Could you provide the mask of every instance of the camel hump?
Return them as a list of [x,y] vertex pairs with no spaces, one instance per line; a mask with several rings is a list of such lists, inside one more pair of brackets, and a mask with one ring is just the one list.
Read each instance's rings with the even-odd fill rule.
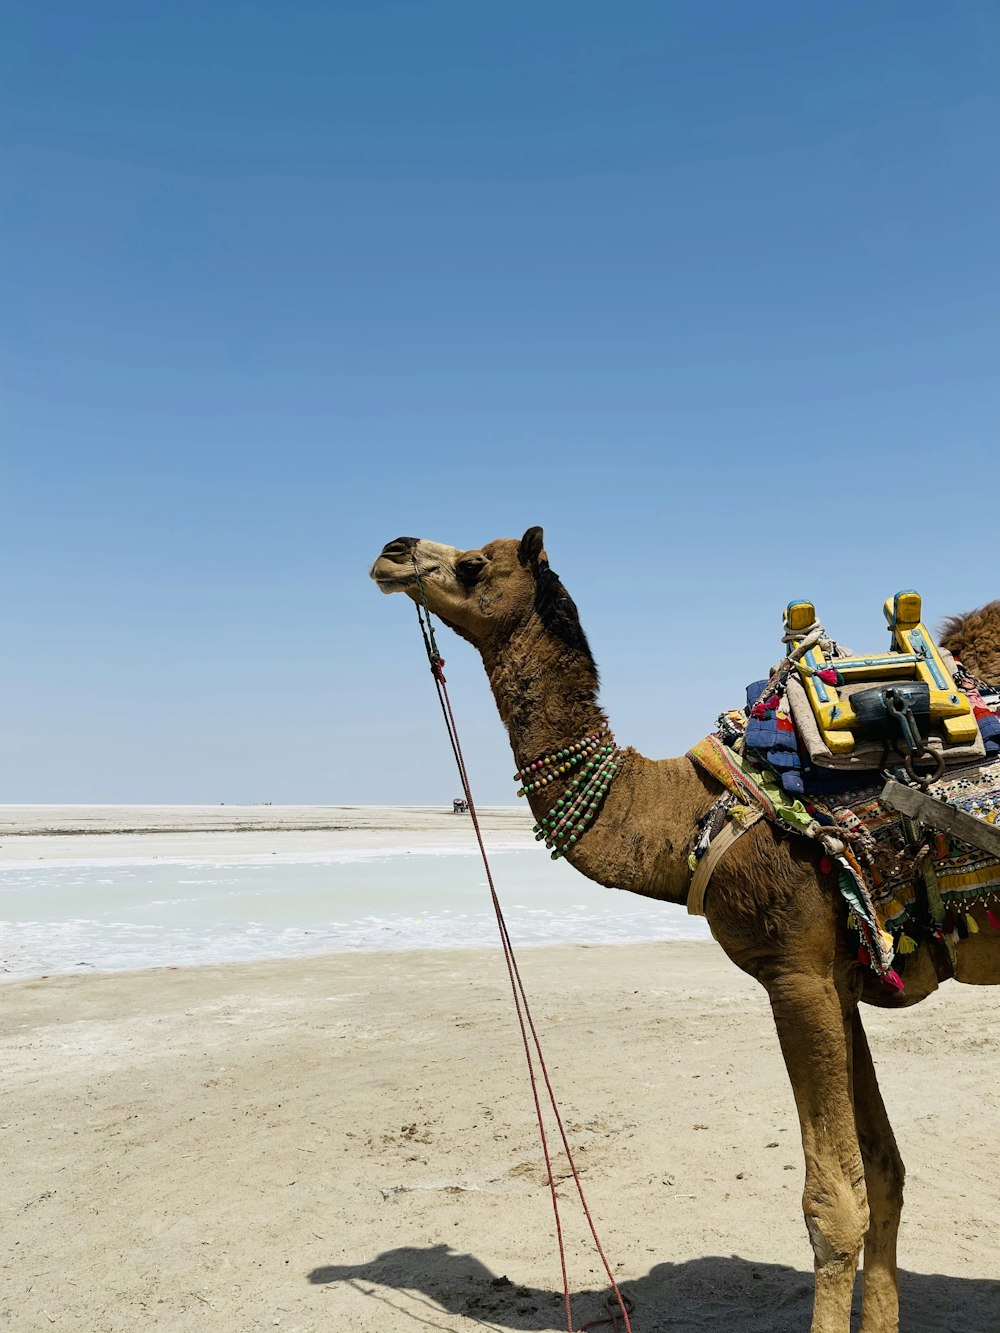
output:
[[942,646],[961,662],[970,674],[993,687],[1000,687],[1000,600],[994,600],[979,609],[947,618],[943,624],[940,641]]

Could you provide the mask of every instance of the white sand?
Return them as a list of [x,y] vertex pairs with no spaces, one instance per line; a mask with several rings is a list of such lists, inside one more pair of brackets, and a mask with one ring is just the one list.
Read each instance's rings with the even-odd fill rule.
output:
[[[2,1273],[0,1328],[124,1333],[138,1328],[383,1333],[416,1329],[560,1329],[559,1280],[549,1204],[506,976],[498,953],[357,956],[12,984],[3,990]],[[636,1329],[805,1330],[812,1262],[799,1209],[802,1165],[793,1107],[763,993],[731,966],[712,943],[533,950],[521,964],[589,1197],[611,1261],[637,1304]],[[911,1013],[870,1016],[872,1043],[909,1172],[901,1251],[906,1329],[929,1333],[988,1333],[1000,1308],[1000,1204],[995,1156],[997,1008],[993,994],[954,986]],[[564,1183],[572,1282],[578,1292],[599,1292],[603,1285]],[[601,1312],[592,1294],[577,1303],[578,1324]]]

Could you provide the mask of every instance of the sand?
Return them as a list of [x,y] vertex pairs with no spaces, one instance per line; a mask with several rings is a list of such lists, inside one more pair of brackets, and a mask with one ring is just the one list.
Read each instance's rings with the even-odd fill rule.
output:
[[[377,1333],[411,1330],[564,1330],[551,1212],[525,1068],[501,955],[494,950],[361,955],[11,983],[0,989],[0,1179],[0,1329],[125,1333],[133,1329]],[[794,1110],[764,994],[709,942],[527,949],[520,962],[592,1211],[623,1290],[635,1300],[634,1329],[805,1331],[810,1320],[811,1257],[801,1216],[802,1159]],[[1000,1189],[996,1159],[998,1011],[996,992],[949,985],[914,1011],[866,1016],[876,1063],[909,1173],[900,1253],[905,1331],[986,1333],[1000,1329]],[[606,1286],[564,1178],[561,1185],[576,1325],[601,1316]],[[295,833],[56,833],[3,837],[27,861],[65,840],[85,849],[126,837],[148,848],[159,839],[335,837],[336,828]],[[392,836],[371,826],[351,835]]]

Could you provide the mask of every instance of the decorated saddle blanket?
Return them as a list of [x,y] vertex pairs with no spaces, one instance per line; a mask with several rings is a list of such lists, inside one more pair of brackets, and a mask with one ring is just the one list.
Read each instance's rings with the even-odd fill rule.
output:
[[[929,934],[943,942],[953,957],[957,942],[980,929],[972,910],[990,928],[1000,930],[1000,859],[949,834],[938,832],[885,805],[880,796],[887,776],[919,779],[929,796],[989,823],[1000,823],[1000,693],[965,674],[961,666],[930,643],[946,679],[937,695],[937,727],[924,689],[864,686],[868,695],[859,702],[847,688],[849,672],[837,673],[838,656],[852,663],[890,660],[849,658],[814,627],[813,640],[822,643],[831,684],[839,686],[836,705],[807,695],[810,667],[802,672],[793,653],[766,678],[748,686],[746,707],[720,715],[717,731],[688,752],[727,789],[703,823],[692,857],[693,869],[727,820],[744,821],[748,811],[762,811],[767,819],[788,831],[820,841],[825,853],[820,868],[835,874],[859,943],[859,958],[890,986],[902,990],[905,960]],[[873,702],[883,708],[886,689],[895,690],[888,707],[901,713],[883,726],[870,726],[864,711]],[[848,743],[837,730],[839,707],[852,710]],[[907,754],[919,765],[903,771]]]
[[[789,832],[817,840],[825,850],[820,869],[837,874],[838,887],[849,909],[849,926],[859,935],[859,959],[894,989],[902,989],[903,961],[928,934],[943,942],[953,956],[957,942],[980,929],[971,910],[982,907],[988,927],[1000,931],[1000,859],[948,834],[925,828],[881,802],[882,781],[830,796],[797,798],[784,791],[777,773],[729,747],[715,734],[698,743],[689,754],[727,788],[727,793],[705,819],[692,859],[692,870],[728,818],[745,823],[750,810],[761,809],[768,820]],[[960,771],[930,786],[928,794],[989,823],[1000,823],[1000,758],[981,768]]]

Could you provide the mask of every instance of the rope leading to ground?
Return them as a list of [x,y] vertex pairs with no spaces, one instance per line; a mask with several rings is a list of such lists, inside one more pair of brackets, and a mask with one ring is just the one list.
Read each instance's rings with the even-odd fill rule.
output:
[[532,1045],[583,1211],[595,1246],[614,1294],[614,1302],[609,1298],[606,1307],[611,1313],[610,1317],[593,1321],[582,1328],[612,1323],[618,1327],[619,1310],[625,1333],[633,1333],[628,1314],[633,1305],[620,1292],[601,1244],[572,1155],[503,914],[492,876],[443,672],[444,661],[438,650],[422,582],[417,571],[417,581],[423,606],[417,602],[417,615],[438,697],[483,862],[498,926],[526,1058],[552,1203],[561,1268],[568,1333],[574,1333],[565,1251],[557,1192],[543,1116]]

